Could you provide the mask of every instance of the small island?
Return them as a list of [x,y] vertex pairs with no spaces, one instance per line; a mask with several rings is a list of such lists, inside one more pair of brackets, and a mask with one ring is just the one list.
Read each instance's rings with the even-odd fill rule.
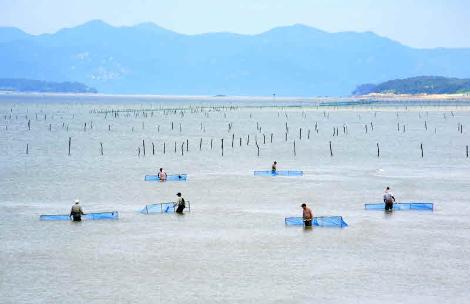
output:
[[95,93],[99,92],[94,88],[90,87],[82,83],[76,82],[53,82],[37,80],[25,79],[0,79],[0,92],[11,92],[44,93]]
[[392,80],[378,84],[363,84],[358,86],[352,93],[355,96],[377,94],[407,94],[411,95],[426,94],[432,95],[437,94],[465,94],[470,93],[470,79],[449,78],[437,76],[422,76],[418,77]]

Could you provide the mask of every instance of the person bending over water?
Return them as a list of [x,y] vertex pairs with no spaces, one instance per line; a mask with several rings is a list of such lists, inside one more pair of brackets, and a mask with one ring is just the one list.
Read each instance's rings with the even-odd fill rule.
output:
[[390,189],[390,187],[386,187],[383,197],[383,198],[385,205],[385,211],[392,211],[393,207],[393,203],[395,202],[395,198],[392,193]]
[[78,199],[77,200],[76,198],[75,203],[72,207],[70,212],[70,216],[73,220],[74,221],[81,221],[81,216],[84,215],[82,208],[79,203],[80,203]]
[[310,227],[312,226],[313,214],[311,209],[307,207],[307,206],[304,202],[301,206],[303,210],[303,219],[305,227]]
[[157,175],[161,182],[162,181],[166,181],[167,179],[167,173],[162,169],[164,168],[160,168],[159,171],[158,175]]
[[183,214],[183,210],[185,209],[185,201],[183,197],[182,197],[180,192],[178,192],[177,195],[178,198],[176,204],[177,208],[175,212],[179,214]]
[[277,169],[277,163],[275,160],[274,163],[272,165],[272,173],[275,173]]

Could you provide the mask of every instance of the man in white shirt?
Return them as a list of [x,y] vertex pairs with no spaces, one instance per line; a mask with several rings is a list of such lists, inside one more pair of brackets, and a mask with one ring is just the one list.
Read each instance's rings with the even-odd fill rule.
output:
[[178,200],[177,198],[176,206],[177,208],[175,212],[179,214],[183,214],[183,210],[185,209],[185,201],[183,197],[182,197],[180,192],[177,193]]
[[392,211],[393,207],[393,203],[395,202],[395,198],[392,193],[390,189],[390,187],[387,187],[384,193],[383,198],[385,205],[385,211]]

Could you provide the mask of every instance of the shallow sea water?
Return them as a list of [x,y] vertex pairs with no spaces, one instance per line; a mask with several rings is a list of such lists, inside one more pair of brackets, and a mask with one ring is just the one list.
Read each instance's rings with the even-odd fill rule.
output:
[[[356,107],[318,107],[306,104],[301,107],[246,107],[250,101],[215,100],[216,104],[237,106],[232,110],[210,108],[211,100],[164,100],[100,97],[1,96],[0,101],[0,284],[1,303],[233,303],[468,303],[470,296],[468,285],[470,237],[469,207],[470,161],[464,153],[470,140],[467,129],[470,121],[469,107],[376,104]],[[435,204],[434,212],[394,212],[390,214],[364,210],[364,203],[379,202],[385,186],[391,186],[398,201],[429,201]],[[308,202],[316,215],[341,215],[350,226],[344,229],[285,227],[284,216],[301,216],[301,202]],[[85,212],[119,210],[119,221],[90,221],[79,223],[39,221],[39,214],[67,213],[75,198],[80,198]],[[175,200],[178,191],[191,203],[191,212],[184,215],[143,215],[137,212],[147,204]],[[160,166],[170,173],[188,173],[188,182],[151,183],[143,181],[144,175],[155,173]],[[268,170],[275,159],[279,169],[304,170],[304,177],[254,177],[253,170]],[[118,117],[95,112],[110,109],[154,109],[147,112],[121,112]],[[184,114],[160,110],[184,106]],[[181,144],[187,140],[190,148],[181,155]],[[71,156],[67,155],[69,136],[72,140]],[[259,102],[255,105],[272,106],[272,101]],[[222,137],[224,141],[224,157],[220,154]],[[290,132],[285,141],[286,121]],[[255,137],[261,149],[258,158]],[[329,141],[335,155],[330,157]],[[333,136],[334,127],[338,127],[338,136]],[[463,133],[458,132],[459,123],[463,125]],[[143,156],[142,139],[147,146]],[[232,149],[232,133],[236,137]],[[377,142],[381,147],[377,158]],[[421,158],[421,142],[425,153]],[[292,152],[295,139],[296,155]],[[99,152],[103,142],[103,157]]]

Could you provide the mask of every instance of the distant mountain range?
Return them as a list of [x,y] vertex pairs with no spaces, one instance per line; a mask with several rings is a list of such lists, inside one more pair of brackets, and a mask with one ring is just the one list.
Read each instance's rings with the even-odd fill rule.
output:
[[31,92],[54,93],[97,93],[97,90],[89,87],[81,83],[75,82],[54,82],[34,80],[24,79],[0,79],[0,91],[17,92]]
[[423,76],[419,77],[416,77],[404,79],[391,80],[378,84],[364,84],[359,86],[353,91],[353,95],[365,95],[373,93],[411,94],[447,94],[466,93],[470,92],[470,79],[464,79],[429,76]]
[[241,35],[230,33],[212,33],[197,35],[183,35],[146,23],[130,27],[114,27],[100,21],[92,21],[77,27],[61,30],[56,33],[33,36],[14,28],[0,28],[0,78],[19,78],[61,82],[66,81],[77,81],[96,88],[103,93],[190,94],[199,95],[270,95],[274,93],[278,96],[332,96],[349,95],[359,83],[378,83],[392,79],[426,75],[438,75],[463,78],[470,77],[470,49],[414,49],[370,32],[360,33],[350,32],[330,33],[302,25],[281,27],[256,35]]

